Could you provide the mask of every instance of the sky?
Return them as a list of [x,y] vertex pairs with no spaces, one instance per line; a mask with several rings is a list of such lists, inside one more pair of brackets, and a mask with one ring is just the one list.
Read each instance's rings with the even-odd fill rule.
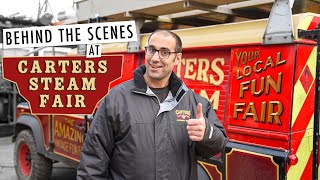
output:
[[[39,4],[39,0],[0,0],[0,5],[1,3],[0,10],[0,15],[7,17],[16,13],[20,13],[17,15],[15,16],[26,15],[27,17],[31,17],[34,19],[38,18],[37,17],[38,10]],[[65,9],[69,9],[73,7],[73,0],[48,0],[54,15],[54,16],[57,21],[57,13]],[[45,1],[46,0],[40,0],[40,1],[41,7]],[[51,13],[49,6],[47,11]]]

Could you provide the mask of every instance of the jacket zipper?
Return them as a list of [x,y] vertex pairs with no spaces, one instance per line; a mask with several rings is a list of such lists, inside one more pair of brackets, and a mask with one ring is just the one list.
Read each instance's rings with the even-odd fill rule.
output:
[[[154,155],[155,159],[154,163],[155,173],[155,179],[157,179],[157,175],[156,164],[156,141],[155,143],[156,139],[156,120],[159,114],[159,112],[158,112],[154,120]],[[159,109],[160,112],[160,101],[158,97],[156,95],[150,94],[145,93],[133,90],[134,93],[145,95],[151,97],[156,97],[158,101]]]
[[[156,136],[155,132],[156,130],[156,120],[158,117],[162,112],[160,113],[159,114],[161,107],[160,103],[161,104],[159,99],[156,95],[152,94],[148,94],[146,93],[133,90],[134,93],[145,95],[151,97],[156,97],[158,101],[159,109],[159,111],[156,116],[154,120],[154,146],[155,144],[154,153],[155,161],[154,165],[155,169],[155,179],[157,179],[156,163],[156,144],[155,140]],[[180,94],[182,89],[182,88],[181,86],[177,93],[178,94]],[[180,101],[183,97],[184,95],[185,97],[186,92],[185,92],[180,99],[179,102],[177,102],[178,105]],[[179,178],[180,180],[180,177]]]

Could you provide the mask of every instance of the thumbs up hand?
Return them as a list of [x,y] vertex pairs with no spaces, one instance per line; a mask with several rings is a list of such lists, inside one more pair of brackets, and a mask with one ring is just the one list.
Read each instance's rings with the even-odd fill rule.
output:
[[202,105],[200,102],[197,106],[197,108],[196,119],[189,119],[188,122],[187,129],[189,137],[192,141],[200,141],[203,139],[206,127],[205,119],[204,119],[202,111]]

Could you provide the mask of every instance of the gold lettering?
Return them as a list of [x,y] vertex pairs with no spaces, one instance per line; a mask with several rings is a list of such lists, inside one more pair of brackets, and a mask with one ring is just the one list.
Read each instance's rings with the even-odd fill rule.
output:
[[83,141],[83,135],[78,131],[76,131],[76,136],[75,141],[82,143]]
[[246,64],[247,60],[247,52],[245,51],[243,52],[242,53],[242,63],[243,65]]
[[276,84],[275,82],[271,76],[269,75],[267,76],[266,85],[266,95],[268,95],[270,91],[270,85],[271,85],[273,89],[274,89],[276,93],[280,94],[281,90],[282,78],[282,73],[280,73],[282,72],[278,73],[278,80]]
[[58,122],[59,124],[58,123],[59,127],[59,131],[61,135],[60,137],[64,136],[65,132],[65,124],[63,124],[60,122]]
[[54,97],[54,101],[52,105],[52,107],[56,108],[57,107],[64,107],[64,105],[62,103],[61,98],[59,94],[56,94]]
[[74,155],[80,155],[81,150],[81,146],[74,144],[70,142],[58,139],[56,140],[55,141],[55,146],[61,150]]
[[242,52],[236,52],[236,57],[237,61],[236,62],[236,66],[239,67],[240,63],[240,58],[242,54]]
[[233,117],[234,119],[238,119],[238,113],[243,113],[243,109],[240,109],[238,108],[242,106],[245,107],[245,103],[235,103],[234,106]]
[[[282,125],[281,118],[280,120],[280,115],[281,115],[283,111],[283,107],[281,102],[277,101],[270,101],[268,107],[268,123],[273,124],[273,118],[274,118],[277,125]],[[272,112],[274,111],[274,106],[277,106],[278,107],[276,112]]]
[[[55,121],[55,134],[57,137],[67,139],[71,141],[78,142],[82,144],[83,142],[83,134],[79,131],[65,124],[58,121]],[[72,121],[73,125],[74,125],[74,120]]]
[[83,83],[82,88],[82,90],[96,90],[95,83],[96,78],[91,77],[89,81],[88,82],[88,78],[86,77],[82,77],[82,85]]
[[82,72],[81,67],[81,61],[79,60],[75,60],[73,61],[72,62],[73,66],[72,73],[81,73]]
[[252,69],[251,66],[245,66],[243,70],[244,74],[245,77],[249,77],[252,73]]
[[59,137],[61,137],[60,130],[59,132],[58,125],[56,125],[60,122],[53,121],[56,122],[55,125],[55,132],[54,130],[55,133],[54,134]]
[[49,101],[49,95],[47,94],[41,94],[40,97],[40,103],[39,107],[42,108],[44,108],[46,105],[48,99]]
[[196,80],[206,82],[208,82],[208,79],[207,72],[209,68],[209,60],[207,59],[199,59],[198,62],[199,60],[198,70],[198,74]]
[[240,75],[240,71],[239,68],[236,72],[236,76],[237,80],[239,80],[243,78],[244,77]]
[[177,66],[177,75],[180,79],[181,77],[181,69],[182,65],[185,65],[185,59],[181,59],[181,60]]
[[27,68],[27,60],[21,60],[20,62],[19,60],[18,67],[18,71],[21,73],[26,73],[28,69]]
[[254,60],[254,54],[255,52],[254,51],[250,51],[249,53],[248,51],[248,61],[250,62]]
[[102,60],[98,62],[98,68],[99,66],[98,73],[106,73],[107,71],[107,61],[106,60]]
[[240,85],[240,90],[239,97],[242,98],[244,97],[244,91],[248,91],[249,89],[246,85],[250,84],[250,81],[244,81],[246,82],[241,82]]
[[45,73],[56,73],[55,69],[54,68],[55,62],[51,60],[45,60],[46,68]]
[[85,99],[84,95],[75,95],[75,107],[78,107],[76,108],[81,107],[82,107],[82,108],[87,106],[84,104],[84,99]]
[[245,112],[243,118],[242,116],[242,120],[246,120],[247,118],[247,116],[252,116],[254,120],[254,121],[258,122],[258,118],[256,110],[253,102],[250,102]]
[[67,60],[60,60],[59,62],[58,60],[58,65],[61,66],[61,73],[66,73],[67,71],[66,70],[66,66],[69,66],[69,61]]
[[204,90],[200,90],[199,95],[207,99],[211,102],[212,102],[212,105],[213,109],[217,110],[218,108],[220,95],[220,91],[218,90],[215,91],[212,95],[210,99],[209,98],[207,92]]
[[256,79],[254,79],[250,82],[252,82],[251,88],[252,86],[251,90],[251,93],[252,95],[257,97],[258,96],[259,96],[263,93],[264,89],[264,77],[261,77],[260,85],[260,89],[257,93],[256,88]]
[[30,73],[42,73],[42,71],[40,67],[38,59],[37,61],[36,59],[33,63],[32,69],[31,69]]
[[76,79],[73,77],[71,77],[69,82],[69,86],[68,86],[67,90],[79,90],[78,85],[77,87]]
[[71,140],[69,133],[70,128],[68,127],[70,126],[66,126],[67,128],[65,130],[64,138]]
[[90,60],[85,60],[85,69],[84,73],[95,73],[96,71],[94,69],[94,61]]
[[285,64],[286,62],[286,60],[281,60],[281,52],[278,52],[276,58],[276,66],[278,66],[282,64]]
[[274,64],[271,56],[269,56],[266,61],[266,63],[263,69],[265,71],[268,67],[269,66],[273,68],[274,68]]
[[75,132],[73,128],[67,128],[70,129],[71,133],[70,137],[69,138],[70,140],[75,141],[76,141],[75,138]]
[[72,95],[69,94],[65,96],[67,96],[67,103],[66,107],[70,108],[71,107],[72,107],[71,103],[71,99]]
[[44,84],[43,90],[49,90],[49,83],[53,82],[52,81],[52,78],[50,77],[41,77],[40,82]]
[[210,84],[212,84],[216,86],[220,85],[223,82],[224,78],[224,72],[217,66],[217,62],[220,62],[221,65],[224,65],[225,61],[224,62],[224,58],[215,58],[212,62],[211,67],[212,71],[216,73],[218,76],[218,80],[215,80],[213,76],[214,75],[211,75],[209,76],[210,80]]
[[255,51],[255,58],[254,59],[260,58],[259,57],[259,51]]
[[253,71],[257,73],[260,73],[262,70],[262,68],[257,69],[259,64],[262,64],[262,61],[258,61],[254,64],[253,69]]
[[37,77],[33,77],[29,79],[29,84],[30,82],[29,89],[30,90],[34,91],[38,90],[38,83],[37,85],[38,81],[38,78]]
[[261,107],[261,113],[260,122],[264,122],[263,123],[265,122],[266,108],[266,102],[262,102]]
[[55,85],[54,90],[55,90],[59,91],[64,90],[63,81],[64,83],[64,78],[60,77],[56,77],[54,78],[55,80]]
[[[196,66],[197,62],[197,59],[195,58],[193,59],[187,59],[186,62],[185,74],[184,78],[187,79],[195,80],[196,76],[196,73],[195,73],[193,71],[194,67],[193,66],[191,63],[195,64]],[[192,71],[193,73],[194,74],[189,74],[191,73],[192,73]]]
[[72,126],[74,126],[75,120],[73,119],[64,118],[66,123]]

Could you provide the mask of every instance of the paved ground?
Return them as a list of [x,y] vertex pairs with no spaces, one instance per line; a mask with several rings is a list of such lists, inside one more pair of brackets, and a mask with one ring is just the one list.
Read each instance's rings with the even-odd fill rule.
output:
[[[14,145],[15,144],[11,142],[11,137],[4,137],[0,138],[0,180],[18,180],[15,173],[13,157]],[[52,180],[71,180],[76,179],[76,173],[75,169],[69,167],[61,163],[57,163],[53,165],[53,167]]]

